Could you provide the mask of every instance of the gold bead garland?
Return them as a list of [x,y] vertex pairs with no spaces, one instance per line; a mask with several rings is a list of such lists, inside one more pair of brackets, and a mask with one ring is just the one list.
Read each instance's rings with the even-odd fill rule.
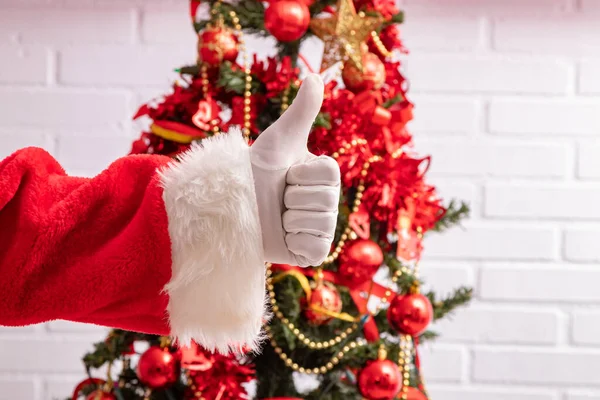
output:
[[[208,95],[209,88],[208,71],[208,66],[204,63],[202,63],[200,68],[201,74],[201,80],[203,95],[205,99]],[[215,118],[210,121],[211,129],[214,135],[220,134],[220,129],[218,125],[218,120]]]
[[291,85],[288,85],[284,91],[283,95],[282,96],[282,101],[281,108],[282,112],[286,111],[289,107],[289,94],[291,89]]
[[[361,179],[358,186],[356,196],[352,208],[352,212],[357,212],[362,201],[363,193],[365,189],[364,182],[369,167],[372,162],[381,161],[381,156],[374,156],[363,164],[363,168],[361,172]],[[324,266],[333,263],[339,256],[348,238],[355,239],[356,235],[349,225],[344,231],[335,247],[334,251],[324,260]],[[360,145],[366,145],[367,141],[364,139],[355,139],[348,143],[347,143],[337,151],[332,154],[332,157],[337,160],[339,156],[344,154],[353,147]]]
[[339,344],[355,331],[358,327],[358,323],[354,323],[342,333],[331,339],[319,342],[312,340],[299,330],[281,311],[277,303],[276,296],[272,280],[272,274],[271,265],[267,263],[267,288],[270,299],[270,303],[273,311],[277,319],[290,330],[294,336],[300,340],[300,342],[312,349],[325,349]]
[[229,15],[232,19],[238,38],[239,50],[243,55],[243,61],[245,77],[244,102],[244,113],[243,134],[247,141],[250,137],[251,117],[251,92],[252,78],[249,59],[245,39],[242,32],[242,29],[239,18],[234,10],[230,10]]
[[[276,296],[274,290],[274,286],[272,282],[272,273],[271,264],[267,264],[267,287],[271,305],[276,317],[289,329],[292,334],[311,349],[325,349],[340,343],[355,331],[359,326],[358,322],[353,324],[343,332],[331,339],[325,341],[319,342],[310,339],[295,326],[281,311],[277,303]],[[375,313],[376,315],[389,300],[389,298],[392,294],[392,290],[388,289],[380,300],[380,304]],[[392,283],[397,283],[398,280],[403,273],[411,273],[405,266],[395,272],[392,278]]]
[[[242,131],[246,141],[249,141],[251,130],[251,98],[252,78],[250,64],[245,40],[239,18],[234,10],[230,10],[229,15],[233,23],[239,46],[239,50],[243,55],[243,68],[245,76],[244,99],[244,105],[243,109],[244,113],[244,120],[242,128]],[[206,95],[208,89],[207,67],[203,63],[201,70],[204,95]],[[218,9],[221,5],[221,1],[217,1],[211,10],[212,15],[215,16],[218,14]],[[213,125],[213,131],[216,135],[220,132],[219,127]]]
[[372,31],[371,34],[371,38],[377,49],[385,58],[389,57],[393,55],[393,52],[389,51],[385,46],[376,32],[377,31]]
[[209,83],[208,76],[208,68],[206,64],[207,63],[202,63],[201,66],[201,79],[203,95],[206,97],[208,93],[208,87]]
[[409,335],[402,335],[400,338],[400,345],[399,356],[398,360],[399,370],[402,376],[402,384],[401,395],[400,400],[407,400],[408,392],[408,388],[410,384],[410,371],[408,370],[408,366],[410,363],[411,357],[411,353],[412,337]]
[[274,349],[275,352],[284,363],[288,367],[295,371],[306,374],[324,374],[332,370],[341,360],[345,355],[347,353],[352,350],[365,345],[367,343],[363,340],[353,341],[346,345],[323,366],[311,368],[306,368],[301,366],[297,363],[287,354],[284,351],[278,344],[274,338],[269,326],[268,325],[264,327],[270,340],[271,345]]

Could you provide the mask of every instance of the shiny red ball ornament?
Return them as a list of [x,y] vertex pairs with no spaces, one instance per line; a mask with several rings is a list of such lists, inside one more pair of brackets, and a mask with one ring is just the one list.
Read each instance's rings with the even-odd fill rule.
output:
[[265,27],[279,42],[291,42],[299,39],[307,32],[310,21],[310,12],[308,7],[303,0],[280,0],[271,4],[267,9],[265,13]]
[[163,349],[157,346],[153,346],[143,353],[139,360],[137,367],[137,375],[141,382],[153,389],[161,388],[172,385],[178,380],[179,376],[180,368],[175,356],[166,349]]
[[383,263],[384,255],[379,245],[374,241],[367,239],[358,239],[347,244],[340,255],[339,260],[339,266],[338,273],[341,283],[349,287],[355,287],[367,281],[371,280],[379,268]]
[[88,395],[85,400],[116,400],[116,396],[111,393],[106,392],[102,390],[96,390]]
[[398,365],[389,360],[377,360],[371,362],[358,373],[358,387],[362,396],[369,400],[392,400],[400,391],[402,383],[402,378],[399,371]]
[[333,318],[319,310],[322,310],[333,313],[337,313],[341,312],[343,305],[341,297],[337,289],[333,285],[325,283],[321,283],[313,290],[309,301],[305,301],[304,306],[305,308],[304,315],[311,324],[318,325],[322,325],[327,323]]
[[342,78],[347,89],[356,93],[367,90],[380,89],[385,82],[386,76],[385,64],[373,53],[368,52],[363,55],[363,67],[362,71],[348,60],[345,64],[342,73]]
[[387,317],[390,324],[394,329],[401,333],[416,336],[424,332],[431,321],[433,316],[433,309],[431,303],[427,297],[419,293],[414,294],[400,295],[394,298],[390,304],[387,313]]
[[238,45],[239,45],[237,36],[228,28],[224,26],[215,26],[213,27],[208,27],[199,34],[198,49],[200,62],[206,63],[211,66],[217,66],[225,61],[234,62],[237,58],[239,52]]

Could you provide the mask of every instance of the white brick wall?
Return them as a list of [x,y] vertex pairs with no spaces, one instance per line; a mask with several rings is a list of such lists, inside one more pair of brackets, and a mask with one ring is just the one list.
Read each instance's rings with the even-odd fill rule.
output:
[[[431,178],[445,196],[463,198],[472,204],[473,218],[448,234],[428,238],[422,269],[428,285],[444,293],[461,283],[475,286],[476,298],[471,307],[434,326],[444,335],[437,343],[424,346],[423,363],[434,400],[600,400],[600,381],[600,210],[600,0],[404,0],[408,23],[401,29],[411,53],[406,59],[406,71],[411,82],[417,120],[411,124],[419,150],[433,155]],[[0,149],[0,158],[25,145],[41,146],[54,153],[71,173],[94,174],[127,150],[138,131],[129,119],[140,102],[167,89],[173,77],[172,68],[194,60],[195,40],[186,17],[187,0],[0,0]],[[83,373],[79,359],[103,333],[101,329],[60,322],[21,329],[0,329],[0,400],[42,400],[66,397]],[[314,66],[319,57],[313,46],[305,50]],[[260,54],[272,53],[268,46],[261,46]]]

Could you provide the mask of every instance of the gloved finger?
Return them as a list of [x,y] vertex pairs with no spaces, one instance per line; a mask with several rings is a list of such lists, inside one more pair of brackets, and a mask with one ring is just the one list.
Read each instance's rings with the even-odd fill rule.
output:
[[340,190],[339,186],[327,186],[319,185],[317,186],[287,186],[284,195],[284,203],[286,208],[290,210],[296,210],[333,212],[337,210],[340,196]]
[[311,128],[321,108],[324,94],[324,84],[319,75],[311,74],[305,78],[297,95],[290,106],[277,121],[260,134],[258,138],[252,146],[251,155],[255,164],[268,165],[275,169],[286,168],[303,159],[309,154],[307,143]]
[[326,156],[320,156],[311,159],[305,162],[294,165],[288,171],[286,179],[289,185],[319,185],[340,186],[340,169],[338,164],[333,158]]
[[302,267],[311,266],[316,266],[321,265],[329,253],[331,245],[331,240],[305,233],[288,233],[286,236],[286,243],[290,252],[294,255],[298,265]]
[[325,238],[331,240],[334,236],[337,219],[337,212],[331,212],[305,211],[301,210],[286,210],[283,215],[283,227],[286,233],[305,233]]

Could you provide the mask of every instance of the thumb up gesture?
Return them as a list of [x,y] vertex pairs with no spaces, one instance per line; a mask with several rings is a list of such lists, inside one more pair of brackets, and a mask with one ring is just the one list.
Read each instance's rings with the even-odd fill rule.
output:
[[338,204],[340,192],[340,173],[338,165],[332,158],[324,156],[317,157],[308,151],[307,146],[308,137],[313,123],[322,105],[324,88],[321,78],[314,74],[305,79],[294,102],[276,122],[262,133],[252,146],[250,152],[263,239],[263,245],[266,261],[274,263],[298,265],[303,267],[320,265],[329,253],[336,225]]

